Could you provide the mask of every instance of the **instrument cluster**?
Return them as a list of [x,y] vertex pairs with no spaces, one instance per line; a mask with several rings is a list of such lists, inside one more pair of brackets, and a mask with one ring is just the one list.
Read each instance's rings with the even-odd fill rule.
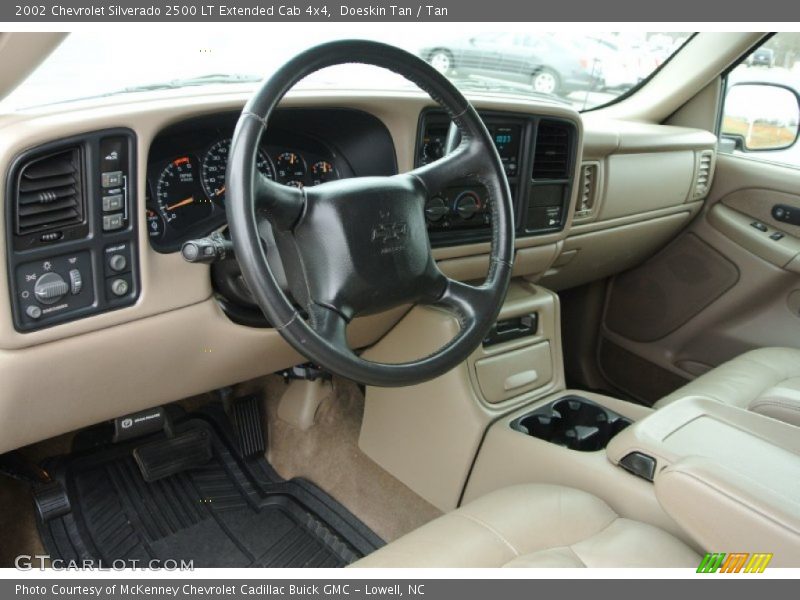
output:
[[[152,248],[162,252],[176,251],[183,242],[194,237],[204,236],[225,223],[225,179],[232,132],[214,128],[210,130],[186,132],[163,141],[151,154],[147,182],[147,228]],[[298,187],[315,186],[326,182],[353,175],[348,163],[323,141],[307,135],[279,132],[266,132],[257,156],[257,168],[266,177],[284,185]]]

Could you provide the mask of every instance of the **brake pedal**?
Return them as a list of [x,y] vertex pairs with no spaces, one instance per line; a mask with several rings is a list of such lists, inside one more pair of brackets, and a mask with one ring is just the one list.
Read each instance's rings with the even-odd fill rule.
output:
[[213,453],[211,439],[207,431],[200,429],[194,429],[165,439],[159,440],[145,444],[136,448],[133,452],[133,456],[145,481],[153,482],[189,469],[205,465],[212,457]]
[[236,429],[237,439],[242,458],[251,458],[257,456],[263,456],[266,450],[266,443],[264,435],[261,407],[261,398],[259,394],[252,394],[235,400],[230,404],[231,417]]

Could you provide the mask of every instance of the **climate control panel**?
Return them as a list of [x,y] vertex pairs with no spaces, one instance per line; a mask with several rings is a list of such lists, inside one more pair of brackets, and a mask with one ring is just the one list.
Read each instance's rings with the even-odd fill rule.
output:
[[473,186],[454,186],[427,200],[425,208],[425,216],[429,232],[461,230],[476,228],[486,228],[491,222],[491,210],[485,188]]

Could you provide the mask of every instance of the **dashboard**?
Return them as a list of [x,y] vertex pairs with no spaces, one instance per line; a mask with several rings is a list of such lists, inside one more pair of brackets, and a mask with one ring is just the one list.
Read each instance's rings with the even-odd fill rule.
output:
[[[147,165],[146,224],[150,244],[156,251],[166,253],[177,251],[186,240],[205,235],[225,224],[225,175],[231,139],[238,114],[232,113],[187,120],[169,127],[159,134],[152,144]],[[257,168],[262,175],[287,186],[308,187],[342,178],[367,175],[389,175],[397,173],[393,146],[383,126],[367,114],[349,110],[324,109],[312,111],[297,110],[277,111],[261,142],[257,157]]]
[[[226,227],[225,180],[230,146],[239,113],[217,111],[167,123],[155,131],[146,158],[143,195],[138,190],[137,136],[135,130],[122,128],[95,131],[28,149],[13,163],[8,180],[8,262],[15,330],[30,332],[137,304],[141,291],[139,229],[144,230],[146,243],[159,254],[174,254],[189,240],[205,237]],[[274,113],[259,145],[255,164],[262,175],[285,186],[310,187],[345,178],[395,175],[398,171],[395,141],[383,121],[369,112],[353,109],[319,107],[315,108],[281,108]],[[575,120],[562,116],[480,111],[501,159],[512,196],[518,238],[559,234],[566,226],[579,147],[579,133]],[[456,181],[426,200],[425,219],[431,246],[442,248],[489,241],[492,234],[492,200],[478,180]],[[236,323],[260,327],[269,326],[244,285],[235,258],[212,264],[210,278],[224,312]],[[442,110],[419,110],[413,166],[426,164],[443,156],[450,120]]]
[[[0,163],[7,167],[0,188],[6,206],[2,230],[6,275],[0,281],[0,340],[5,378],[0,408],[16,417],[0,430],[4,451],[113,417],[284,369],[303,361],[274,328],[242,326],[220,306],[219,288],[211,277],[214,265],[188,264],[177,251],[181,240],[205,235],[225,225],[224,198],[212,199],[203,183],[202,162],[214,144],[230,137],[248,94],[203,94],[190,90],[185,95],[128,101],[105,99],[102,109],[49,107],[36,114],[0,117]],[[679,127],[629,123],[580,115],[560,105],[483,98],[474,101],[507,160],[517,211],[515,275],[539,280],[552,289],[564,289],[617,272],[653,254],[696,214],[704,203],[692,193],[705,156],[717,143],[713,134]],[[338,177],[388,175],[413,169],[425,153],[438,153],[447,123],[439,123],[429,98],[422,93],[297,93],[287,95],[264,136],[262,148],[274,168],[277,156],[286,151],[302,155],[306,168],[322,159],[332,163]],[[462,281],[480,280],[489,266],[487,229],[464,205],[466,220],[445,201],[446,214],[433,214],[428,224],[435,257],[444,273]],[[155,187],[168,164],[183,156],[193,160],[192,193],[213,209],[182,226],[164,221],[161,235],[149,236],[148,215],[159,210]],[[390,312],[356,318],[347,329],[352,348],[370,347],[405,315],[406,306]],[[543,123],[572,125],[573,152],[566,179],[532,169],[558,157],[559,136],[541,136]],[[571,203],[558,216],[555,203],[564,200],[564,181],[571,185]],[[552,218],[561,229],[540,232]],[[518,122],[520,130],[504,131],[505,123]],[[58,403],[66,389],[75,402]]]

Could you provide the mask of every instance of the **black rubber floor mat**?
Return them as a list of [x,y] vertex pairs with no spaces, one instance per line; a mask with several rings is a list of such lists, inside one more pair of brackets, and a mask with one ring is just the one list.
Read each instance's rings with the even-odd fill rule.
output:
[[[212,411],[210,415],[192,417],[175,425],[175,432],[203,429],[212,438],[213,456],[208,463],[147,484],[131,454],[142,440],[51,460],[45,467],[65,487],[72,509],[68,514],[39,524],[43,541],[50,556],[68,561],[90,560],[108,566],[124,561],[141,567],[154,561],[192,561],[195,567],[342,567],[380,547],[384,543],[342,506],[313,484],[301,479],[282,481],[263,458],[245,461],[238,455],[226,422]],[[143,441],[154,441],[164,434],[158,434]]]

